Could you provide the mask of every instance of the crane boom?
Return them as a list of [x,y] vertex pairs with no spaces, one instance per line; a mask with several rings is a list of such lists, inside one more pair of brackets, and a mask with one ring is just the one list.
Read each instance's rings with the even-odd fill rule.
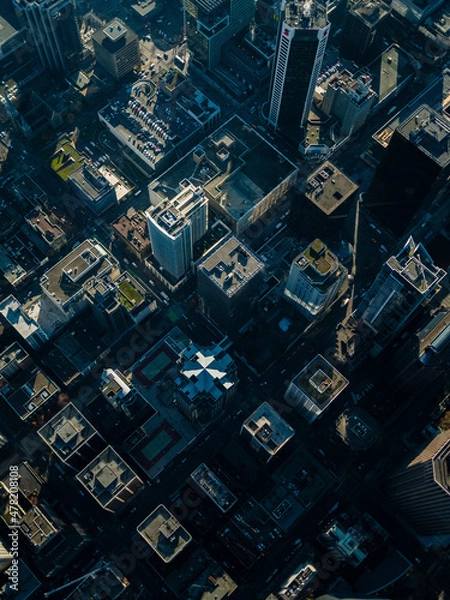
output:
[[111,564],[102,562],[101,565],[94,569],[88,573],[57,588],[49,591],[44,594],[44,599],[76,583],[78,583],[86,579],[90,576],[106,568]]

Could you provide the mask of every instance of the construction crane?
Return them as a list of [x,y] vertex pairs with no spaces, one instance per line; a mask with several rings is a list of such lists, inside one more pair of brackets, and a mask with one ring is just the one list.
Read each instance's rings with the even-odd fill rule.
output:
[[44,599],[72,585],[83,581],[92,575],[102,570],[106,569],[110,566],[110,562],[106,563],[102,561],[102,562],[99,566],[88,573],[57,588],[49,591],[44,594]]

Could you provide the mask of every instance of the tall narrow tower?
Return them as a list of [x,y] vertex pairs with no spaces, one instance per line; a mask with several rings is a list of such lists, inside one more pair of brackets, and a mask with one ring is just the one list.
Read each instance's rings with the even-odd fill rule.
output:
[[445,431],[437,436],[415,457],[405,466],[390,477],[387,482],[386,489],[387,496],[394,509],[411,524],[419,535],[425,536],[450,534],[450,431]]
[[64,73],[69,67],[71,60],[77,58],[81,50],[81,44],[75,12],[75,6],[73,0],[13,0],[13,4],[21,24],[25,27],[29,34],[29,42],[34,45],[42,65],[50,71]]
[[185,29],[188,47],[193,55],[194,61],[205,70],[213,69],[220,61],[222,49],[224,43],[249,26],[254,16],[255,10],[255,0],[185,0]]
[[276,56],[272,78],[270,95],[269,124],[275,128],[279,128],[282,134],[293,142],[298,144],[302,137],[301,130],[307,123],[315,89],[323,60],[330,27],[328,23],[325,9],[315,0],[291,0],[282,4]]

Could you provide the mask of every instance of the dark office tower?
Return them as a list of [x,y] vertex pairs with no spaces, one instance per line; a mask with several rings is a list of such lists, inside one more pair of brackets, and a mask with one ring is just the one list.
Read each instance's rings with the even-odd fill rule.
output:
[[436,266],[424,247],[421,243],[416,244],[411,236],[397,256],[391,256],[384,264],[374,282],[364,295],[353,316],[358,321],[364,324],[367,330],[372,332],[372,338],[375,344],[375,348],[380,351],[407,323],[421,304],[434,293],[439,283],[447,275],[444,270]]
[[95,54],[97,62],[101,66],[118,80],[124,77],[133,71],[134,67],[139,64],[140,57],[139,48],[139,39],[137,35],[119,19],[115,18],[103,28],[99,29],[93,34],[92,39]]
[[276,57],[272,77],[270,96],[269,123],[295,144],[300,143],[302,136],[301,128],[305,126],[307,122],[313,98],[324,55],[330,27],[328,23],[324,8],[314,0],[295,0],[283,3],[278,36]]
[[29,36],[29,41],[35,48],[42,65],[50,71],[64,73],[79,56],[81,49],[81,44],[73,0],[12,0],[20,22],[27,29]]
[[397,235],[403,235],[417,209],[422,205],[426,206],[444,183],[450,171],[450,120],[426,105],[422,105],[415,112],[396,128],[382,159],[378,166],[372,183],[364,197],[364,204],[377,218]]
[[361,0],[349,10],[342,35],[341,51],[344,57],[355,61],[359,64],[365,64],[369,59],[373,58],[371,55],[376,46],[384,25],[390,13],[390,7],[379,0]]
[[214,68],[221,60],[222,45],[236,34],[248,27],[254,17],[255,9],[255,0],[185,0],[185,30],[188,47],[192,54],[194,61],[201,65],[203,69],[208,70]]
[[415,530],[418,534],[424,536],[443,535],[450,534],[450,429],[435,437],[420,454],[388,479],[385,490],[388,499],[393,507]]

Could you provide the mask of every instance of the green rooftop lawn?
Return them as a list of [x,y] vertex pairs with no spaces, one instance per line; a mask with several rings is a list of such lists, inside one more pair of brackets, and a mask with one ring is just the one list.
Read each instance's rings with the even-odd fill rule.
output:
[[126,280],[123,280],[119,285],[119,289],[121,293],[121,302],[127,310],[131,310],[134,306],[139,304],[143,300],[143,296]]
[[71,173],[83,165],[84,159],[76,149],[71,144],[68,140],[64,140],[52,157],[50,166],[65,182]]

